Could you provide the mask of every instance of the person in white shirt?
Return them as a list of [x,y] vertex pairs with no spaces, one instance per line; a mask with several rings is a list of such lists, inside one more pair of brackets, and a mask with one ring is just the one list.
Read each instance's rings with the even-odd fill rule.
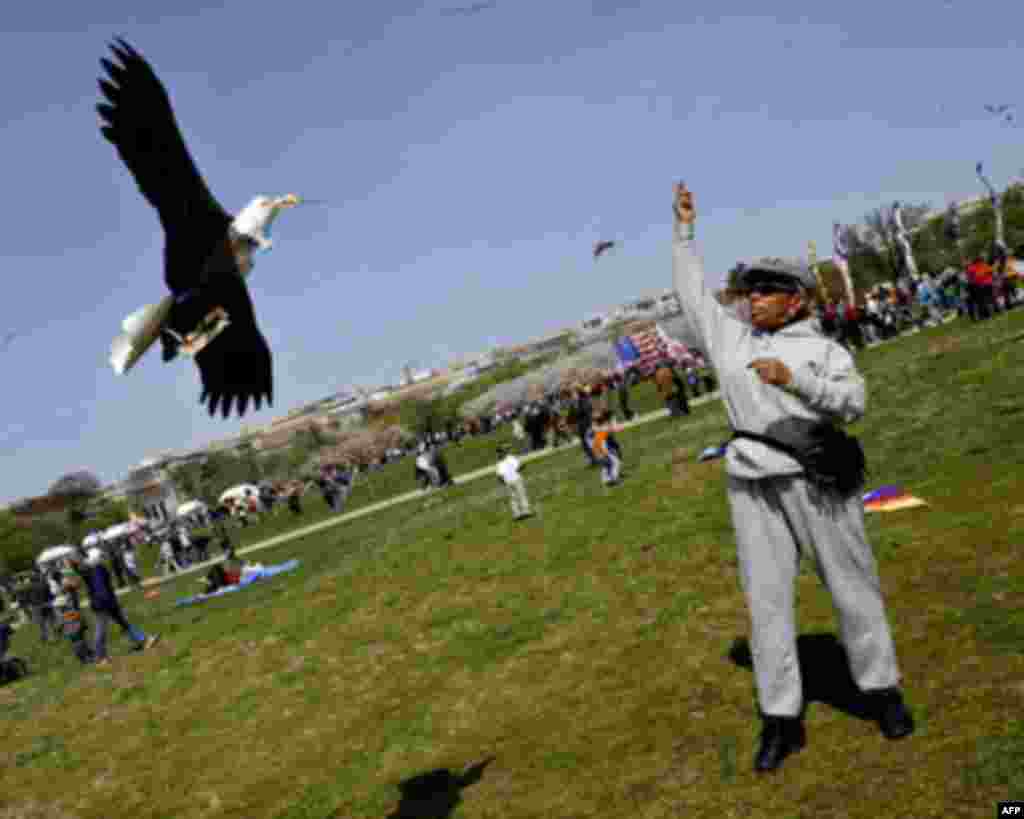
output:
[[420,453],[417,457],[415,463],[417,470],[428,478],[428,484],[423,488],[434,487],[440,485],[440,477],[436,468],[433,464],[425,448],[422,448]]
[[501,460],[497,463],[496,471],[499,481],[505,485],[511,504],[514,519],[519,520],[532,515],[524,481],[519,473],[521,461],[502,447],[497,448],[497,454]]

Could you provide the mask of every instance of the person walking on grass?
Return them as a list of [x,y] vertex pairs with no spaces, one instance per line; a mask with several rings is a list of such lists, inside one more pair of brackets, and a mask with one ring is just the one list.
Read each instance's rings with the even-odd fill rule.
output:
[[428,451],[432,465],[437,472],[439,488],[446,488],[455,486],[455,482],[451,476],[446,460],[443,455],[441,446],[436,446]]
[[593,419],[593,405],[589,388],[584,385],[577,385],[576,390],[576,397],[573,406],[574,424],[581,443],[581,447],[586,458],[588,466],[597,466],[598,462],[589,446],[589,432]]
[[93,554],[88,561],[83,561],[79,555],[75,554],[68,559],[80,575],[88,591],[92,609],[96,618],[96,632],[93,650],[97,667],[108,667],[112,664],[107,653],[107,638],[111,623],[117,623],[129,636],[135,645],[135,650],[150,648],[160,639],[158,634],[148,636],[141,630],[128,623],[122,611],[112,584],[109,571],[102,563],[99,555]]
[[425,445],[421,444],[419,452],[415,460],[415,466],[417,479],[421,482],[421,487],[425,492],[440,485],[440,476],[432,461]]
[[686,385],[674,367],[668,363],[662,363],[657,366],[654,379],[659,396],[663,399],[670,416],[677,417],[691,414],[687,397]]
[[50,642],[52,633],[54,639],[58,639],[56,632],[56,618],[53,606],[53,596],[47,582],[41,570],[37,568],[32,571],[27,597],[31,618],[39,625],[42,642]]
[[595,417],[595,422],[591,432],[592,437],[591,447],[602,468],[601,476],[602,482],[605,486],[614,486],[620,483],[621,475],[621,448],[614,434],[623,430],[622,426],[614,423],[612,413],[605,409]]
[[520,520],[532,516],[532,513],[524,482],[520,474],[521,464],[518,458],[512,454],[504,447],[498,447],[496,451],[500,460],[496,468],[496,472],[499,482],[504,485],[509,497],[514,520]]
[[[741,580],[751,620],[753,666],[763,729],[754,767],[758,773],[777,769],[786,757],[804,746],[803,696],[796,637],[795,585],[802,550],[814,550],[816,569],[832,596],[853,677],[886,739],[897,739],[912,734],[915,726],[899,689],[900,676],[875,559],[866,535],[860,488],[863,464],[836,425],[857,420],[865,411],[865,384],[849,352],[822,334],[819,323],[809,316],[816,276],[804,264],[776,259],[758,261],[744,271],[742,289],[750,295],[750,323],[726,311],[709,291],[694,239],[696,214],[691,193],[680,183],[674,187],[673,279],[689,330],[716,370],[734,436],[727,446],[728,495],[737,545]],[[821,442],[829,462],[852,465],[836,475],[843,490],[829,487],[821,472],[807,472],[809,445]]]

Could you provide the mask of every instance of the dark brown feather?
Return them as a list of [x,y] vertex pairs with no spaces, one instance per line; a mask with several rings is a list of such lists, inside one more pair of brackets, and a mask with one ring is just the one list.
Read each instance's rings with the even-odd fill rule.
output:
[[143,195],[157,211],[166,234],[165,257],[165,279],[170,290],[177,295],[197,285],[205,262],[218,242],[225,237],[232,218],[212,195],[197,168],[184,142],[165,88],[144,58],[122,39],[110,49],[119,58],[121,66],[103,58],[101,63],[112,81],[100,80],[100,89],[109,102],[96,105],[102,120],[101,132],[115,147],[131,173]]

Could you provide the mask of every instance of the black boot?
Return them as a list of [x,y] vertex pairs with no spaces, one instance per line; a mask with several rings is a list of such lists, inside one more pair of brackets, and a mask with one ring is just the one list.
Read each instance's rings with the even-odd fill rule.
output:
[[806,743],[806,736],[802,717],[782,717],[764,716],[760,747],[755,759],[754,770],[758,772],[766,772],[776,770],[787,756],[803,748]]
[[912,717],[903,700],[899,688],[892,688],[867,692],[872,702],[872,711],[883,735],[888,739],[893,740],[908,736],[914,732],[915,727]]

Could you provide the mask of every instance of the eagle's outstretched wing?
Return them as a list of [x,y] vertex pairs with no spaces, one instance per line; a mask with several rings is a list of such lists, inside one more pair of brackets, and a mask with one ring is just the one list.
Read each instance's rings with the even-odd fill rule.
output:
[[593,249],[593,259],[597,259],[606,252],[616,246],[616,242],[612,240],[605,240],[596,242]]
[[176,295],[197,285],[206,259],[226,234],[232,218],[211,194],[186,147],[165,88],[144,58],[122,39],[109,47],[121,64],[103,58],[101,62],[112,82],[100,78],[99,87],[109,103],[99,103],[96,108],[103,120],[102,133],[115,147],[135,179],[141,192],[157,211],[166,234],[165,277],[167,285]]
[[231,413],[233,402],[237,407],[239,416],[244,416],[251,398],[256,409],[260,409],[264,398],[270,406],[273,401],[272,359],[270,350],[256,323],[252,304],[245,282],[237,275],[219,275],[203,293],[203,300],[224,308],[229,316],[230,324],[194,357],[203,382],[200,403],[207,403],[210,416],[217,412],[219,405],[223,418]]

